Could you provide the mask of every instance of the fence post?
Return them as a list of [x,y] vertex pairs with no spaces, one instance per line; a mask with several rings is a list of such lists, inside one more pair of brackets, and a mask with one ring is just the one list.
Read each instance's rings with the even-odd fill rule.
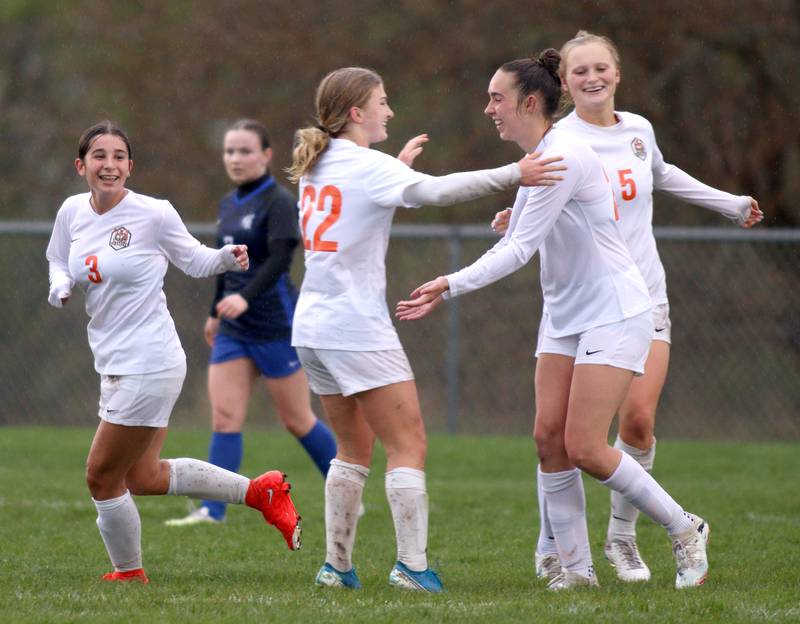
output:
[[[456,297],[448,301],[447,332],[445,362],[446,378],[447,420],[447,430],[449,434],[456,434],[458,427],[460,399],[460,298]],[[461,269],[462,245],[461,230],[456,226],[451,228],[448,238],[448,252],[449,274]]]

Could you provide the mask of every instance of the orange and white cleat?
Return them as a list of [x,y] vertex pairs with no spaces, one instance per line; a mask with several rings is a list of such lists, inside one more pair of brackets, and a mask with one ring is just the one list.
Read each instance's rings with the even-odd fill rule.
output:
[[103,575],[101,579],[105,581],[129,582],[133,581],[140,582],[143,584],[149,584],[149,580],[147,577],[143,568],[133,569],[135,570],[123,571],[114,571]]
[[251,481],[245,497],[245,503],[249,506],[261,511],[267,523],[276,527],[282,534],[290,550],[298,550],[301,546],[301,535],[300,518],[292,501],[289,493],[291,486],[286,480],[286,475],[279,471],[275,470],[264,473]]

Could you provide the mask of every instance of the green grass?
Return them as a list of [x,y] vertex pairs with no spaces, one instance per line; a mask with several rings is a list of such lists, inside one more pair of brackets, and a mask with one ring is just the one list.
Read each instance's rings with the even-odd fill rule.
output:
[[[733,444],[660,441],[655,476],[686,508],[706,516],[712,526],[711,573],[704,588],[676,592],[669,543],[662,529],[644,518],[639,526],[640,547],[654,575],[646,586],[619,583],[601,555],[608,509],[608,490],[586,477],[590,535],[601,588],[552,595],[534,579],[532,557],[538,525],[534,478],[536,462],[531,441],[525,438],[431,436],[427,485],[430,496],[430,559],[445,581],[447,592],[437,596],[406,593],[388,589],[387,577],[395,555],[392,525],[383,492],[382,458],[377,457],[365,494],[367,513],[359,525],[354,559],[365,589],[359,592],[318,590],[311,583],[324,558],[322,481],[298,445],[282,432],[254,431],[246,436],[245,475],[277,467],[290,474],[295,501],[304,518],[304,548],[289,553],[278,533],[249,508],[233,507],[226,525],[167,530],[162,521],[185,513],[184,499],[169,497],[137,498],[142,517],[144,560],[151,582],[150,586],[103,584],[96,579],[110,567],[94,522],[95,512],[83,480],[83,462],[93,432],[76,428],[0,428],[0,622],[371,622],[579,622],[800,622],[800,499],[796,477],[800,472],[800,446],[785,444]],[[164,456],[206,456],[206,431],[171,431]]]

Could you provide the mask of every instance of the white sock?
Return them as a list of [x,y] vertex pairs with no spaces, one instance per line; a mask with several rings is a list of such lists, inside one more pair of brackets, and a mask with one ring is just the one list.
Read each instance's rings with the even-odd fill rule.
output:
[[341,572],[346,572],[352,569],[352,554],[358,520],[358,513],[365,483],[370,471],[364,466],[333,459],[331,461],[325,484],[326,562]]
[[397,544],[397,559],[413,571],[423,571],[427,569],[428,498],[426,491],[426,479],[423,471],[405,467],[398,467],[385,474],[385,487],[394,522]]
[[167,494],[209,500],[221,501],[227,503],[242,504],[244,500],[250,483],[250,479],[204,461],[190,458],[168,459],[170,471],[169,485]]
[[541,465],[537,466],[537,492],[539,508],[540,522],[540,531],[536,551],[539,555],[558,554],[557,546],[548,515],[547,510],[547,502],[544,492]]
[[93,498],[98,514],[96,522],[107,551],[115,570],[120,572],[138,569],[142,567],[141,545],[141,523],[139,513],[135,503],[128,490],[124,494],[116,498],[99,501]]
[[572,470],[553,473],[540,472],[539,476],[542,482],[550,524],[554,535],[562,568],[587,577],[591,575],[592,563],[585,509],[585,495],[580,471],[576,468]]
[[693,527],[692,517],[684,511],[644,468],[626,453],[622,452],[622,458],[619,465],[609,479],[601,483],[618,492],[635,507],[666,529],[670,536],[674,537]]
[[[607,534],[608,542],[621,538],[636,538],[636,524],[639,514],[639,510],[629,502],[617,491],[611,489],[611,508]],[[618,435],[615,442],[614,447],[628,454],[639,463],[646,472],[651,472],[653,466],[656,449],[655,442],[648,450],[642,450],[625,443]]]

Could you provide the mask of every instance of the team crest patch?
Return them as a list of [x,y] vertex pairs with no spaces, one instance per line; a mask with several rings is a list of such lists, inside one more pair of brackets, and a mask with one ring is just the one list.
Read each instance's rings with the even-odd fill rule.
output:
[[118,227],[113,230],[112,231],[109,242],[110,247],[115,250],[120,250],[128,247],[131,240],[131,232],[125,227]]
[[635,156],[644,161],[646,158],[646,150],[645,145],[643,141],[637,137],[631,141],[631,147],[633,152]]

